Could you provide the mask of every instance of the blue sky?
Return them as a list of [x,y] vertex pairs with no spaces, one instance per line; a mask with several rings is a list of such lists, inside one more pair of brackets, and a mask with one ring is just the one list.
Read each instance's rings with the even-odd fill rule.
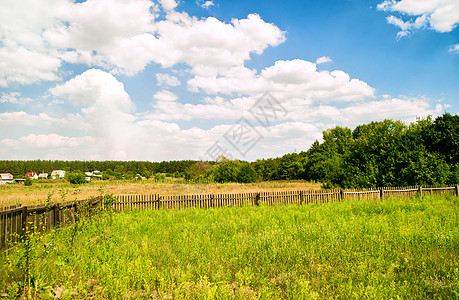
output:
[[246,160],[271,157],[308,149],[314,140],[321,138],[322,131],[337,125],[353,128],[357,125],[388,118],[410,122],[428,115],[437,116],[446,111],[459,114],[459,5],[458,0],[429,0],[373,1],[353,0],[331,1],[301,1],[103,0],[74,1],[66,0],[7,0],[0,3],[0,127],[0,157],[4,159],[147,160],[151,161],[193,159],[213,160],[219,154]]

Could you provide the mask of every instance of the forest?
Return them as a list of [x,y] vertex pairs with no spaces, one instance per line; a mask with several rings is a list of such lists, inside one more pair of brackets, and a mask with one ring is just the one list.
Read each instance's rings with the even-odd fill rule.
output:
[[381,121],[360,125],[353,129],[338,126],[324,131],[322,141],[315,141],[307,151],[287,154],[277,158],[261,159],[251,162],[236,160],[229,160],[223,157],[214,162],[188,160],[160,162],[132,161],[54,161],[44,160],[22,161],[0,161],[0,173],[7,172],[21,178],[27,172],[49,172],[59,169],[74,173],[97,170],[104,172],[104,179],[131,179],[137,174],[149,178],[159,173],[189,179],[205,179],[217,182],[239,182],[244,183],[260,181],[304,179],[302,180],[321,182],[325,188],[340,187],[344,188],[361,187],[396,186],[453,184],[459,183],[459,116],[445,113],[435,119],[428,117],[409,124],[388,119]]

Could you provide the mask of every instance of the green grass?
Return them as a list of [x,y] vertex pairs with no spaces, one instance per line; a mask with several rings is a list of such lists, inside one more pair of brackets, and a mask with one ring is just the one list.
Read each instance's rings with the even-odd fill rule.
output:
[[[113,214],[103,213],[95,217],[56,231],[32,241],[28,251],[23,243],[2,257],[0,264],[0,294],[13,298],[18,295],[40,298],[85,299],[147,298],[160,299],[233,299],[376,298],[430,298],[457,299],[459,288],[459,201],[457,197],[434,196],[407,200],[386,200],[382,202],[358,201],[301,206],[286,206],[174,210],[121,212]],[[21,293],[26,269],[30,274],[25,284],[31,288]],[[33,262],[26,268],[25,255]]]

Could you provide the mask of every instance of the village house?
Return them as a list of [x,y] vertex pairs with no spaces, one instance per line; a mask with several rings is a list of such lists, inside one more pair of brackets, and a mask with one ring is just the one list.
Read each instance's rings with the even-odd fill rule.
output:
[[40,173],[38,176],[38,178],[43,179],[47,179],[48,177],[48,173]]
[[29,172],[25,174],[25,175],[26,178],[30,178],[31,180],[36,179],[38,179],[38,177],[37,173],[33,172]]
[[60,170],[55,170],[53,171],[52,171],[51,175],[52,179],[56,179],[57,177],[62,178],[66,177],[65,176],[66,171]]
[[91,172],[87,172],[85,173],[86,177],[85,176],[86,181],[91,181],[91,179],[102,179],[102,175],[100,171],[94,170],[96,171]]
[[16,182],[15,181],[12,174],[8,173],[1,173],[0,176],[0,184],[12,183]]

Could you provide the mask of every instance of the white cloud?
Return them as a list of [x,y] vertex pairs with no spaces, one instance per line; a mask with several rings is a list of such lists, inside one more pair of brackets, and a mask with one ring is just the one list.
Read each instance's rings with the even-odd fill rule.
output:
[[[65,136],[69,135],[76,136],[85,136],[92,131],[90,127],[82,115],[69,113],[62,116],[53,116],[46,113],[33,114],[29,114],[23,111],[19,111],[15,112],[8,112],[0,113],[0,127],[4,129],[0,131],[0,139],[5,139],[10,141],[8,145],[12,145],[10,142],[16,140],[23,136],[32,134],[39,135],[49,135],[50,133]],[[34,149],[25,146],[18,150],[16,149],[9,149],[5,144],[6,149],[10,150],[4,154],[10,156],[17,153],[27,153],[33,157],[34,153]],[[69,153],[73,155],[80,152],[69,151]],[[25,140],[18,140],[17,143],[19,143]]]
[[423,28],[428,25],[433,29],[439,32],[451,32],[459,23],[459,1],[455,0],[403,0],[399,1],[391,0],[387,0],[377,5],[377,9],[384,11],[398,12],[403,16],[418,16],[414,22],[412,20],[404,21],[400,18],[393,16],[388,17],[387,21],[401,29],[397,36],[402,37],[410,34],[415,29]]
[[[261,54],[266,47],[279,45],[285,39],[284,34],[275,26],[265,22],[257,15],[250,15],[245,19],[240,20],[234,19],[230,25],[212,17],[201,19],[194,18],[185,13],[174,12],[177,2],[170,0],[161,0],[161,5],[167,12],[166,19],[159,21],[155,20],[155,14],[150,12],[151,2],[144,0],[133,0],[129,1],[113,0],[101,1],[89,0],[71,8],[71,17],[67,18],[68,26],[57,26],[48,30],[44,34],[47,41],[56,49],[61,49],[61,58],[69,62],[101,66],[114,72],[132,75],[144,69],[147,64],[154,62],[166,67],[183,62],[198,70],[215,71],[220,69],[242,64],[249,59],[252,52]],[[65,49],[76,49],[69,52]]]
[[212,17],[198,19],[185,13],[179,13],[174,10],[178,4],[175,0],[160,0],[161,6],[167,13],[162,20],[158,20],[159,6],[148,0],[88,0],[79,4],[69,0],[44,0],[45,3],[28,0],[16,0],[2,4],[0,15],[0,61],[4,62],[0,67],[0,86],[4,87],[13,83],[26,84],[42,81],[55,81],[60,79],[59,70],[64,62],[98,66],[115,73],[133,75],[141,71],[150,63],[157,63],[166,68],[182,62],[192,67],[195,73],[216,73],[235,66],[242,66],[252,53],[260,54],[269,46],[275,46],[285,41],[285,35],[279,28],[262,20],[259,15],[251,14],[245,19],[233,19],[229,24]]
[[78,153],[77,158],[79,159],[94,160],[100,160],[104,159],[102,155],[97,155],[97,139],[93,137],[89,136],[73,137],[60,135],[52,133],[53,134],[31,134],[22,136],[16,139],[7,138],[0,140],[0,142],[4,147],[8,149],[8,154],[11,159],[37,159],[64,160],[75,159],[75,153]]
[[451,53],[455,53],[459,54],[459,44],[454,44],[456,45],[452,45],[449,49],[450,54]]
[[[380,121],[388,118],[405,121],[415,121],[416,117],[435,116],[441,114],[447,106],[433,103],[425,98],[394,98],[385,96],[381,99],[367,102],[358,102],[342,107],[318,104],[311,100],[296,98],[282,102],[289,114],[270,127],[264,127],[248,114],[246,110],[257,101],[258,97],[248,97],[226,100],[222,97],[206,98],[202,104],[182,104],[176,101],[157,101],[171,106],[169,111],[157,106],[151,114],[126,115],[124,119],[112,120],[111,126],[115,123],[126,127],[127,132],[118,127],[113,127],[120,139],[112,138],[111,151],[106,151],[107,142],[104,138],[111,133],[106,130],[100,134],[91,133],[98,124],[90,119],[95,115],[73,116],[75,127],[88,122],[86,130],[90,135],[82,133],[79,137],[72,134],[27,134],[15,139],[10,137],[0,141],[4,147],[11,152],[10,156],[19,159],[36,155],[41,158],[52,159],[126,159],[143,160],[212,159],[205,154],[216,141],[220,142],[236,157],[251,160],[264,157],[276,157],[296,150],[300,151],[308,149],[313,141],[320,138],[324,129],[338,125],[352,127],[372,121]],[[241,116],[247,117],[263,137],[244,158],[222,137],[226,133]],[[0,126],[23,123],[33,126],[40,124],[41,129],[48,125],[71,127],[71,116],[57,119],[46,114],[30,115],[24,112],[0,113]],[[193,120],[212,117],[221,120],[232,120],[224,125],[218,125],[205,129],[195,127],[184,129],[171,120]],[[122,145],[126,132],[130,136],[129,145]]]
[[67,148],[78,147],[87,145],[91,143],[95,143],[95,138],[87,136],[85,137],[68,137],[55,134],[29,134],[29,135],[21,137],[17,140],[7,139],[3,139],[2,142],[7,144],[16,148],[21,146],[36,148],[54,148],[63,147]]
[[163,90],[158,92],[152,97],[155,99],[159,101],[168,102],[172,102],[178,99],[178,98],[175,94],[171,92],[166,90]]
[[63,84],[50,89],[50,93],[54,96],[79,106],[84,106],[81,110],[95,138],[97,138],[98,144],[107,157],[124,159],[131,143],[131,136],[133,117],[130,113],[134,110],[135,107],[130,98],[124,89],[124,85],[120,82],[112,75],[106,72],[95,69],[90,69]]
[[414,22],[412,21],[407,21],[405,22],[401,19],[391,15],[391,16],[387,17],[387,22],[400,28],[402,30],[397,33],[397,38],[399,39],[403,37],[409,36],[414,29],[419,29],[425,27],[428,21],[426,16],[424,15],[421,16],[417,18]]
[[127,93],[125,92],[123,83],[119,82],[114,76],[104,71],[97,69],[90,69],[63,84],[50,89],[50,93],[54,96],[68,101],[75,105],[91,106],[96,105],[102,106],[109,111],[114,109],[118,111],[130,112],[135,108]]
[[147,0],[132,0],[128,1],[116,0],[99,1],[95,0],[89,0],[82,3],[69,5],[65,15],[60,16],[63,23],[48,29],[43,33],[45,40],[55,49],[59,49],[63,60],[73,63],[84,63],[90,65],[96,65],[131,75],[143,69],[152,60],[150,51],[156,40],[153,34],[154,13],[150,12],[153,4]]
[[12,92],[8,93],[2,92],[0,95],[0,103],[20,104],[26,104],[33,101],[31,98],[27,97],[21,97],[21,93],[19,92]]
[[160,3],[165,10],[170,11],[176,8],[178,4],[175,0],[159,0]]
[[276,61],[274,65],[261,71],[259,75],[253,70],[243,67],[238,67],[231,69],[222,76],[205,77],[198,75],[188,81],[188,84],[192,90],[196,91],[200,89],[210,94],[228,94],[235,93],[247,95],[258,95],[268,91],[275,93],[280,100],[295,97],[301,97],[308,98],[319,101],[354,101],[374,97],[375,90],[366,83],[357,79],[351,79],[347,73],[338,70],[332,71],[317,71],[317,66],[313,62],[297,59],[286,61]]
[[357,104],[339,110],[340,114],[337,119],[348,126],[352,127],[361,124],[367,123],[373,121],[381,121],[385,119],[401,120],[407,122],[415,122],[417,117],[425,117],[429,115],[437,116],[443,113],[448,106],[446,105],[436,104],[434,108],[428,99],[420,98],[393,98],[383,100]]
[[316,60],[316,64],[318,64],[327,63],[332,61],[330,57],[324,56],[321,57]]
[[172,86],[180,86],[181,84],[177,77],[170,75],[166,73],[157,73],[156,76],[155,74],[158,85],[159,86],[163,85]]
[[253,14],[242,20],[233,19],[230,24],[224,23],[213,17],[199,20],[191,17],[184,13],[174,13],[168,15],[166,20],[155,23],[159,37],[158,44],[160,48],[154,59],[164,67],[168,67],[180,62],[184,62],[193,68],[194,74],[216,74],[235,66],[242,66],[245,61],[250,59],[250,53],[261,54],[269,46],[276,46],[285,40],[284,33],[274,25],[264,22],[259,15]]
[[29,84],[41,81],[54,81],[59,80],[59,76],[57,74],[58,70],[61,65],[61,61],[57,58],[51,56],[45,53],[26,49],[25,47],[19,46],[5,46],[0,48],[0,71],[0,87],[7,87],[10,83]]
[[199,5],[201,6],[201,7],[205,9],[209,9],[211,7],[215,5],[214,2],[209,0],[210,1],[206,1]]

